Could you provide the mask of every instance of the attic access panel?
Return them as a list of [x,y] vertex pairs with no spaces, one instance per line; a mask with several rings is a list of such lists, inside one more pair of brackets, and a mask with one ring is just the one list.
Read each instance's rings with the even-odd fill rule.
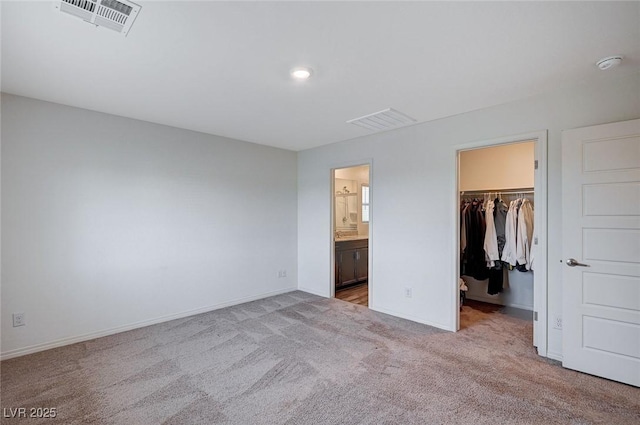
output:
[[132,2],[125,0],[61,0],[56,3],[56,7],[62,12],[78,17],[89,23],[99,26],[105,27],[120,33],[126,36],[135,20],[141,8],[140,6]]

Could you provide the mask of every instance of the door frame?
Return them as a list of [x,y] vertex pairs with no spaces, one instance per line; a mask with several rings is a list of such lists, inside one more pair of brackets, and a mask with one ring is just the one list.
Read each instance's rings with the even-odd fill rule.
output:
[[534,221],[535,235],[538,239],[538,248],[534,276],[534,326],[533,345],[537,347],[538,354],[547,358],[548,334],[548,273],[547,266],[548,256],[547,219],[548,208],[547,203],[547,146],[548,140],[547,129],[528,133],[476,141],[457,145],[453,147],[455,163],[453,167],[454,173],[454,183],[452,209],[452,214],[456,217],[452,232],[454,240],[452,257],[454,261],[453,268],[455,277],[452,283],[452,302],[451,321],[454,325],[454,331],[458,331],[460,327],[459,313],[460,309],[460,297],[458,281],[460,277],[459,265],[460,261],[459,243],[460,239],[459,185],[459,159],[461,151],[520,143],[520,142],[533,141],[535,145],[535,159],[539,166],[534,172]]
[[333,164],[329,170],[330,186],[329,198],[330,206],[329,237],[330,265],[330,270],[329,289],[330,298],[335,298],[335,246],[334,239],[335,217],[335,171],[339,169],[349,168],[368,165],[369,167],[369,199],[370,203],[369,212],[368,243],[368,277],[367,281],[368,289],[368,308],[373,310],[373,276],[372,272],[373,268],[373,242],[372,244],[374,206],[373,196],[373,158],[357,160]]

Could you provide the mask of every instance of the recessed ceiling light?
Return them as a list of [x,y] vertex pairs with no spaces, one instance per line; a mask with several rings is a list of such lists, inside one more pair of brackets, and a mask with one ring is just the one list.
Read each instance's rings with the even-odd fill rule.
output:
[[296,79],[299,80],[305,80],[309,78],[312,74],[312,69],[307,67],[297,67],[291,70],[291,76]]
[[622,62],[623,56],[619,55],[615,55],[617,56],[612,56],[604,58],[598,61],[596,64],[600,70],[607,70],[617,66]]

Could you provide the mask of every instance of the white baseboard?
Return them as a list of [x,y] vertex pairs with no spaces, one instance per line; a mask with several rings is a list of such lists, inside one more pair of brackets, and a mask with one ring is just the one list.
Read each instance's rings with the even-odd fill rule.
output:
[[454,332],[453,326],[450,326],[438,323],[423,320],[423,319],[410,315],[391,310],[370,306],[369,308],[374,311],[375,311],[391,315],[392,316],[401,318],[433,327],[444,330]]
[[562,353],[559,353],[547,350],[547,356],[548,358],[562,362],[563,358],[563,357]]
[[537,354],[541,357],[547,358],[548,356],[548,355],[547,351],[542,350],[541,348],[534,345],[534,346],[536,349]]
[[[395,311],[384,309],[378,308],[370,304],[369,309],[375,311],[412,321],[448,331],[453,331],[452,327],[437,323],[425,321],[420,318]],[[299,287],[298,290],[320,296],[326,298],[330,298],[325,294],[319,293],[319,292],[302,287]]]
[[72,344],[119,333],[152,325],[199,314],[227,307],[257,300],[297,290],[299,288],[293,287],[268,292],[252,296],[240,298],[212,305],[165,316],[108,329],[70,337],[44,343],[16,349],[0,353],[0,360],[4,360]]
[[512,307],[526,310],[533,311],[533,306],[524,305],[516,303],[506,303],[494,298],[481,296],[482,295],[477,295],[467,295],[467,299],[484,302],[492,304],[505,306],[508,307]]
[[302,287],[298,287],[297,290],[298,290],[326,298],[329,298],[329,296],[327,296],[327,294],[319,292],[318,291],[307,288]]

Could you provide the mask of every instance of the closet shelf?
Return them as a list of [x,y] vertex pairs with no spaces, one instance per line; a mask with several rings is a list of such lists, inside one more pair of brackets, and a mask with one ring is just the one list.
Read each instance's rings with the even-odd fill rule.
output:
[[529,188],[509,189],[488,189],[480,190],[460,191],[460,195],[468,195],[483,194],[489,193],[512,194],[534,194],[534,188],[528,187]]

